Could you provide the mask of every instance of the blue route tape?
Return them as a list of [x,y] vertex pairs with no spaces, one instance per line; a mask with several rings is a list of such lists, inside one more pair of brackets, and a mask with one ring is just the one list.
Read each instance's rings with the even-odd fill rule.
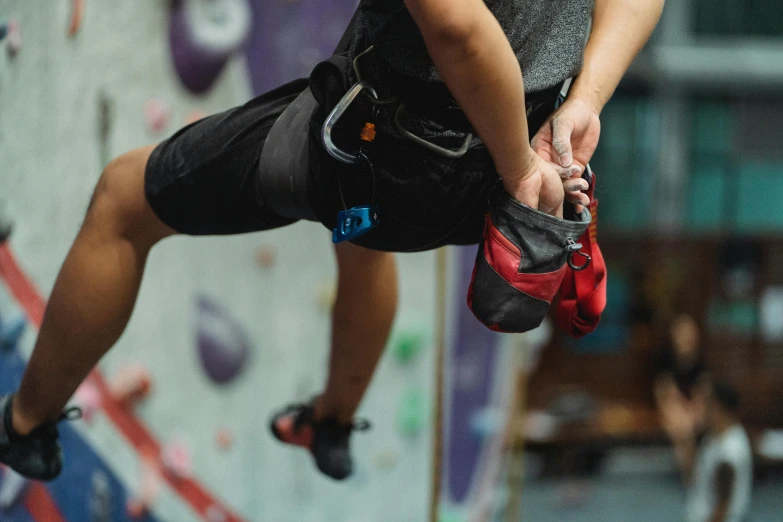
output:
[[[72,426],[62,423],[59,428],[61,441],[66,461],[61,477],[45,485],[66,520],[72,522],[158,522],[157,518],[150,516],[139,519],[133,519],[126,513],[126,505],[129,494],[113,472]],[[0,351],[0,394],[10,393],[18,387],[26,364],[15,349]],[[96,474],[101,475],[110,499],[107,520],[96,520],[91,512],[93,503],[92,499]],[[22,505],[18,503],[9,510],[0,512],[0,519],[4,522],[34,522]]]
[[24,316],[20,316],[8,321],[3,321],[0,318],[0,349],[9,350],[14,350],[19,340],[25,331],[27,324],[26,318]]

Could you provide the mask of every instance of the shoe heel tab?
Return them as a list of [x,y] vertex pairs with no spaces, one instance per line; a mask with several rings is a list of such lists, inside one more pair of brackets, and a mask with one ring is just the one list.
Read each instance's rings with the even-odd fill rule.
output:
[[63,411],[59,417],[57,421],[75,421],[79,420],[83,418],[83,409],[77,406],[72,406]]

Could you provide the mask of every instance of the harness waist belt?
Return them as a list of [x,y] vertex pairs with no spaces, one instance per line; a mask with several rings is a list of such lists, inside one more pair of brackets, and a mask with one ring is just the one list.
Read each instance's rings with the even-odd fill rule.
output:
[[[470,133],[474,132],[472,126],[464,112],[455,100],[445,84],[422,81],[406,75],[395,73],[379,74],[371,81],[375,85],[386,85],[391,93],[399,97],[404,104],[406,110],[424,119],[435,122],[447,129],[459,132]],[[526,93],[525,97],[530,126],[534,127],[530,117],[541,111],[545,115],[538,124],[543,123],[543,119],[550,114],[555,105],[563,83],[562,82],[545,90],[531,93]]]

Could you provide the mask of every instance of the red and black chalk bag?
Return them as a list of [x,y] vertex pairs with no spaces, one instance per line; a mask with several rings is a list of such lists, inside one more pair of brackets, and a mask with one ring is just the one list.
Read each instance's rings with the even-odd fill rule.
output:
[[[580,336],[595,328],[605,303],[605,267],[595,240],[594,200],[589,208],[577,214],[569,205],[564,219],[546,214],[520,203],[505,192],[500,182],[490,193],[483,240],[479,247],[467,298],[469,306],[476,317],[492,330],[511,333],[526,332],[539,326],[556,297],[560,296],[556,316],[557,324],[571,335]],[[588,195],[592,198],[592,183]]]

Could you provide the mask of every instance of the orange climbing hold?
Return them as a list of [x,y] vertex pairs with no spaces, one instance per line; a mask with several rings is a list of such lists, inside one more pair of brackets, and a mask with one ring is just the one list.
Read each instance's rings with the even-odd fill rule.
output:
[[145,517],[148,513],[149,507],[144,504],[141,500],[133,498],[127,500],[126,507],[127,516],[133,520],[139,520]]
[[219,449],[226,451],[230,450],[234,444],[234,436],[229,430],[225,428],[221,428],[216,435],[216,443]]
[[277,253],[275,247],[271,245],[263,245],[258,248],[256,252],[256,261],[258,265],[264,268],[270,268],[276,263]]
[[194,123],[206,117],[207,113],[199,109],[194,109],[187,114],[184,120],[184,124],[187,125]]

